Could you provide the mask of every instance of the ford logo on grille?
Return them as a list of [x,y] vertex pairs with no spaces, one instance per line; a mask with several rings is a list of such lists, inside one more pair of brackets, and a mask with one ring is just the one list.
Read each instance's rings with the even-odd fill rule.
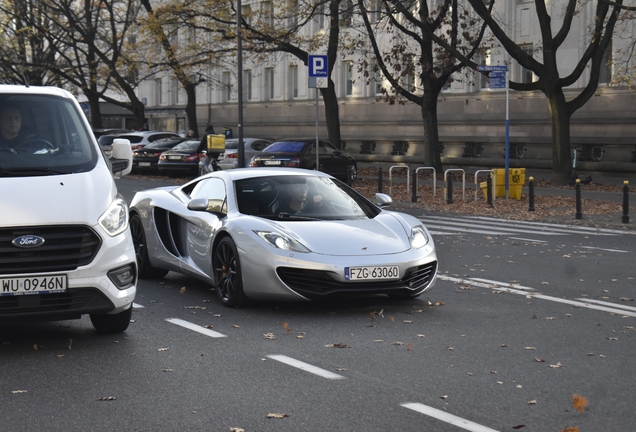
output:
[[13,239],[12,244],[18,247],[24,248],[28,248],[39,247],[45,243],[45,239],[41,237],[34,235],[23,235]]

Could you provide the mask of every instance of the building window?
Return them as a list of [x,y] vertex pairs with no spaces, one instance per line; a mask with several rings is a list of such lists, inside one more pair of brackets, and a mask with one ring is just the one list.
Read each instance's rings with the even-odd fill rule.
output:
[[270,67],[265,69],[265,100],[274,100],[274,68]]
[[341,4],[341,13],[340,24],[343,28],[347,27],[351,27],[352,23],[353,11],[353,4],[352,0],[344,0]]
[[270,27],[274,27],[274,12],[272,2],[268,1],[262,3],[262,11],[263,23],[268,26]]
[[325,29],[325,4],[326,3],[322,2],[321,3],[317,5],[316,12],[316,18],[317,26],[319,30]]
[[[476,53],[474,57],[474,61],[479,65],[490,65],[490,51],[481,51]],[[476,72],[476,76],[475,83],[478,89],[486,89],[489,87],[488,74],[484,73]]]
[[[519,66],[519,73],[518,82],[523,83],[533,83],[533,73],[531,70],[527,69],[520,65]],[[528,44],[520,46],[529,56],[533,56],[533,48],[532,44]]]
[[159,105],[165,104],[164,103],[163,88],[162,83],[162,79],[160,78],[155,81],[156,100],[156,104]]
[[252,21],[252,13],[251,6],[247,5],[242,5],[241,10],[241,16],[242,20],[246,22],[247,25],[251,25]]
[[376,59],[373,59],[370,64],[369,76],[373,77],[370,81],[370,95],[378,95],[382,94],[382,87],[383,77],[382,72],[378,64]]
[[224,100],[224,102],[229,102],[231,99],[231,76],[229,71],[225,71],[227,72],[223,72],[222,81]]
[[599,84],[610,84],[612,77],[612,70],[613,44],[611,40],[602,58],[599,73]]
[[353,96],[353,63],[354,62],[350,61],[343,62],[344,78],[344,96]]
[[243,84],[244,96],[245,100],[252,100],[252,71],[250,70],[245,70],[243,73]]
[[406,62],[402,77],[403,86],[407,91],[411,92],[415,92],[417,83],[416,82],[415,67],[413,55],[407,55]]
[[289,72],[290,78],[289,76],[290,94],[291,98],[294,99],[298,97],[298,69],[297,65],[290,65],[289,68]]
[[370,0],[368,13],[370,22],[373,23],[377,22],[380,20],[382,9],[382,4],[383,4],[382,0]]

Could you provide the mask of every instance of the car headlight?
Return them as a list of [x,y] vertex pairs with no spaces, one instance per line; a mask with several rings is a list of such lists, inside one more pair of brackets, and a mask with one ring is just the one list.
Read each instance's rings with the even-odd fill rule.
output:
[[113,237],[119,235],[127,229],[129,220],[127,202],[119,195],[111,204],[108,209],[98,220],[99,223],[110,236]]
[[412,228],[410,240],[412,248],[418,249],[426,245],[429,240],[424,228],[420,226],[417,226]]
[[309,253],[311,251],[299,242],[290,237],[280,233],[267,231],[254,231],[260,238],[264,240],[271,245],[279,249],[305,253]]

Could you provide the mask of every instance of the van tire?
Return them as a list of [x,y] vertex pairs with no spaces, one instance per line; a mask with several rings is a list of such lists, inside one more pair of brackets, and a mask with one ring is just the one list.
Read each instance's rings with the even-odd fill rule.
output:
[[118,333],[125,331],[128,327],[132,316],[132,305],[124,311],[117,314],[91,314],[90,317],[92,323],[96,331],[103,334]]
[[137,263],[138,269],[138,274],[140,278],[145,279],[162,278],[170,271],[154,267],[150,263],[148,255],[147,243],[141,218],[136,213],[130,216],[130,226]]

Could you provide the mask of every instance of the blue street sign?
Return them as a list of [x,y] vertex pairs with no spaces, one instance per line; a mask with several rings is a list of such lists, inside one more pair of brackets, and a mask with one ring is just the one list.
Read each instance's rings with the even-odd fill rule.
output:
[[507,72],[503,71],[491,71],[489,74],[490,83],[489,85],[491,89],[497,89],[506,88],[506,76]]
[[309,55],[309,77],[321,77],[328,78],[328,55]]
[[478,67],[477,65],[477,70],[482,72],[501,71],[506,71],[508,70],[508,66],[493,66],[479,65]]

